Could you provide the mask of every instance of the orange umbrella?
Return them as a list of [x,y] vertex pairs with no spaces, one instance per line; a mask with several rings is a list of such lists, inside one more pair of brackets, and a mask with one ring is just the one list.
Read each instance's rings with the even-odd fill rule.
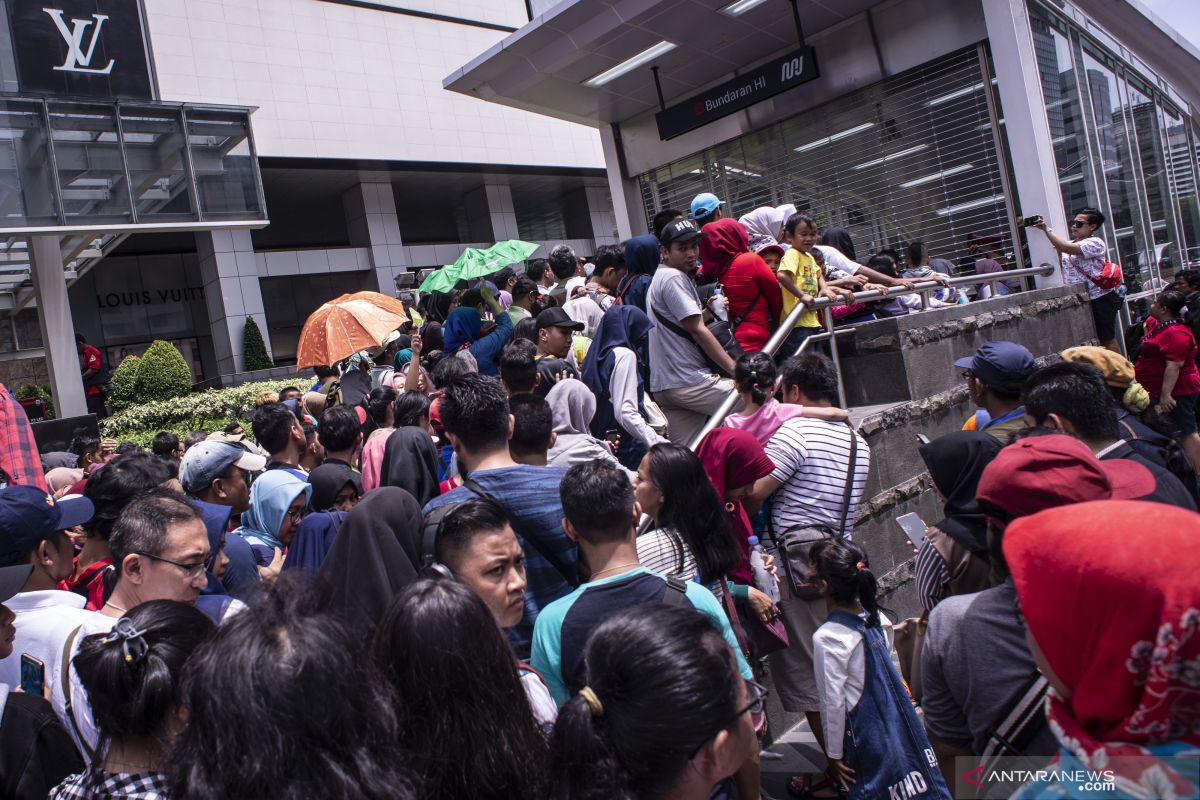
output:
[[399,300],[376,292],[363,291],[343,295],[322,305],[306,321],[301,332],[297,349],[297,366],[301,368],[319,365],[331,365],[361,350],[381,346],[387,336],[409,320],[403,305]]

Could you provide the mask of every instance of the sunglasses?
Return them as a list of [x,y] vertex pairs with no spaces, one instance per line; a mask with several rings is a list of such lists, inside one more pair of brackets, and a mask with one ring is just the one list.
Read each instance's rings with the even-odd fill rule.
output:
[[1089,223],[1082,221],[1075,220],[1071,222],[1071,228],[1078,228],[1086,226]]

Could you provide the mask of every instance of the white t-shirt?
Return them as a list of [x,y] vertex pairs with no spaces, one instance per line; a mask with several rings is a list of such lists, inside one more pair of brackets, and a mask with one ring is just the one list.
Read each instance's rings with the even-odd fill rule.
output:
[[699,347],[690,340],[671,331],[659,321],[664,318],[683,329],[682,319],[702,314],[702,306],[694,284],[686,273],[661,264],[653,276],[647,295],[646,311],[654,326],[649,332],[649,350],[652,392],[694,386],[702,383],[713,374],[707,364]]
[[11,655],[0,661],[0,682],[14,687],[19,685],[21,656],[26,653],[44,663],[46,685],[53,688],[60,676],[62,650],[69,633],[95,613],[84,609],[86,598],[72,592],[57,590],[20,592],[4,603],[15,615],[16,637]]
[[847,514],[845,531],[848,538],[852,529],[857,507],[863,496],[870,466],[870,451],[865,439],[844,423],[802,417],[789,420],[773,435],[764,448],[767,455],[776,466],[770,475],[782,485],[774,495],[772,523],[777,534],[801,525],[821,525],[836,531],[841,528],[843,499],[849,467],[851,435],[857,438],[853,487]]
[[1085,283],[1088,287],[1089,298],[1095,299],[1111,292],[1116,289],[1101,289],[1087,276],[1099,277],[1103,270],[1103,265],[1107,255],[1107,246],[1101,237],[1090,237],[1076,242],[1082,251],[1081,255],[1062,254],[1062,269],[1064,282],[1068,284]]
[[[70,687],[74,724],[66,717],[66,699],[61,681],[56,680],[50,698],[52,707],[70,734],[85,761],[88,762],[88,749],[94,750],[99,746],[100,735],[92,714],[87,693],[81,683],[77,672],[72,665],[70,672]],[[110,632],[120,617],[105,616],[99,612],[90,612],[89,617],[82,621],[79,632],[72,645],[71,658],[77,654],[83,639],[92,634]],[[86,748],[82,746],[80,733],[83,741],[87,744]]]
[[[839,759],[843,757],[843,746],[847,716],[859,703],[864,690],[866,674],[866,657],[863,636],[856,630],[834,621],[826,621],[813,635],[813,651],[814,671],[818,695],[821,705],[821,716],[825,739],[825,749],[828,758]],[[880,622],[891,656],[895,661],[892,622],[880,612]]]
[[824,245],[814,245],[814,249],[820,251],[824,257],[825,267],[825,276],[827,280],[836,280],[856,274],[860,265],[847,257],[835,247]]

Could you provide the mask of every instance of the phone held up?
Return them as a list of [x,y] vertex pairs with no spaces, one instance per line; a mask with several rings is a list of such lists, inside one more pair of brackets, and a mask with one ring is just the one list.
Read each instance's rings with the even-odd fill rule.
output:
[[24,693],[37,696],[44,696],[45,680],[45,667],[42,661],[28,654],[22,654],[20,661],[21,687]]
[[1021,218],[1019,222],[1021,227],[1032,227],[1042,222],[1042,215],[1033,215]]
[[908,513],[897,518],[896,521],[909,539],[915,549],[919,550],[924,543],[927,527],[921,518],[918,513]]

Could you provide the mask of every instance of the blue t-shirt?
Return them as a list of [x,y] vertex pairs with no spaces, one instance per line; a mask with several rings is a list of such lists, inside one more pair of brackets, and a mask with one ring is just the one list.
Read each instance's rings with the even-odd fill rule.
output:
[[[583,685],[583,655],[586,642],[596,628],[616,612],[634,605],[662,603],[668,587],[665,577],[640,566],[622,574],[584,584],[568,595],[542,609],[534,629],[531,664],[540,673],[560,707]],[[685,597],[692,607],[710,616],[718,626],[736,657],[743,678],[752,679],[753,673],[744,659],[725,612],[710,590],[695,582],[688,582]]]
[[[518,465],[511,467],[477,471],[469,475],[471,479],[506,508],[520,529],[515,531],[524,551],[527,582],[524,614],[521,622],[507,631],[518,660],[528,660],[534,623],[540,611],[555,600],[569,593],[572,587],[557,568],[542,555],[541,551],[524,540],[524,534],[536,538],[541,549],[551,553],[567,568],[573,570],[577,559],[576,546],[566,535],[561,526],[563,515],[559,490],[565,471],[559,468]],[[450,492],[430,500],[422,511],[426,514],[447,503],[461,503],[478,496],[467,487],[458,487]]]

